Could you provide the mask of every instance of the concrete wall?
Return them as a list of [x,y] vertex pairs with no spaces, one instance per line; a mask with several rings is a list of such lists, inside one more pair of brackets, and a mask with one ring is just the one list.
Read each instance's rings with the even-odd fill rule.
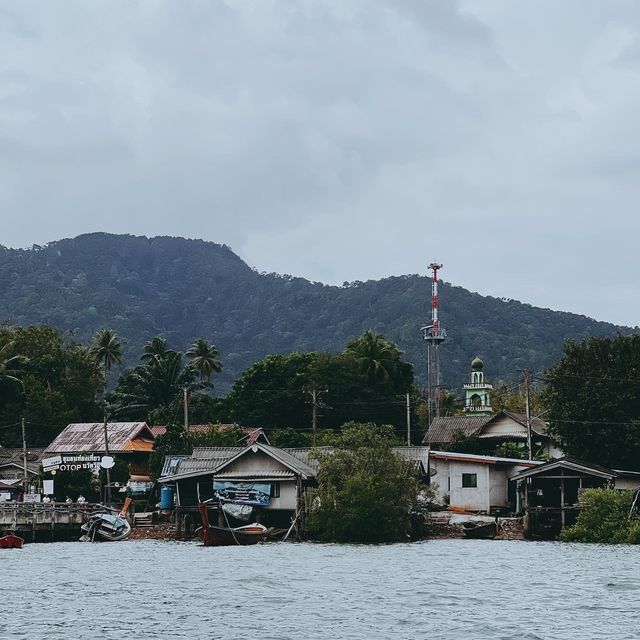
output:
[[296,510],[297,506],[297,488],[295,480],[280,481],[280,498],[271,498],[269,509],[274,510]]

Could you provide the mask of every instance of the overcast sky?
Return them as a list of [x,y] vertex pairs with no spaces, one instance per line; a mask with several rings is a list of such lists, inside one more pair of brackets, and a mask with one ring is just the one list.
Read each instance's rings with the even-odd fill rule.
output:
[[434,257],[445,264],[443,279],[472,290],[630,325],[640,325],[640,4],[635,0],[513,2],[509,0],[90,0],[0,0],[0,244],[21,248],[91,231],[196,237],[228,244],[256,269],[298,275],[330,283],[422,272]]

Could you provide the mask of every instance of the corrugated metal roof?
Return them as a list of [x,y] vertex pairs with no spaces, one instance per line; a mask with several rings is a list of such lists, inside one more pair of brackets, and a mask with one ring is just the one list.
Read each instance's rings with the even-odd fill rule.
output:
[[[423,444],[440,445],[451,443],[457,434],[461,434],[466,437],[478,436],[483,437],[481,433],[484,427],[501,418],[506,417],[526,427],[527,423],[525,414],[507,411],[501,411],[487,416],[451,416],[435,418],[432,422],[423,440]],[[548,424],[539,417],[532,417],[531,422],[532,430],[537,436],[548,436]],[[522,434],[501,434],[501,438],[518,437]]]
[[523,459],[492,456],[488,456],[476,454],[461,453],[444,451],[431,451],[429,455],[433,458],[442,459],[474,462],[488,464],[510,464],[533,467],[544,464],[544,461],[527,460]]
[[244,450],[245,447],[195,447],[191,457],[195,459],[211,460],[219,458],[228,459],[233,456]]
[[[212,429],[227,430],[235,428],[240,428],[244,434],[243,441],[247,446],[261,440],[268,444],[268,439],[263,429],[259,427],[255,428],[251,427],[241,427],[237,424],[233,423],[226,423],[224,424],[197,424],[189,426],[189,431],[197,433],[205,433]],[[150,428],[155,437],[166,433],[167,426],[154,426]]]
[[[105,452],[104,428],[103,423],[75,423],[67,426],[46,449],[46,453]],[[108,440],[110,452],[150,451],[149,443],[153,444],[154,437],[146,422],[108,422],[107,427]]]
[[478,434],[482,427],[490,420],[492,416],[449,416],[445,417],[440,417],[433,420],[423,441],[424,444],[437,445],[446,444],[453,441],[457,434],[461,434],[466,437],[470,437]]
[[520,479],[546,473],[548,470],[552,470],[558,468],[563,468],[585,473],[613,478],[618,475],[616,471],[599,465],[578,460],[567,457],[549,461],[542,464],[536,468],[522,471],[515,475],[512,479]]
[[231,471],[225,472],[214,473],[214,479],[227,480],[262,479],[272,478],[283,479],[292,479],[297,476],[292,472],[284,470],[264,469],[266,470],[252,470],[248,472],[240,474]]

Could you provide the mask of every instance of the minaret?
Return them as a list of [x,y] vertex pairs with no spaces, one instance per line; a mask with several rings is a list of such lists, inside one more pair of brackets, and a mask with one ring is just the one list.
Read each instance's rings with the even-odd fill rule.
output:
[[489,415],[493,413],[490,400],[490,392],[493,388],[492,385],[484,381],[483,362],[477,355],[471,362],[471,366],[470,383],[464,384],[465,400],[465,405],[464,410],[467,415]]
[[425,340],[428,346],[427,362],[428,368],[428,386],[427,391],[429,415],[429,426],[435,417],[439,417],[440,409],[440,380],[439,345],[446,339],[446,333],[439,322],[438,271],[444,265],[433,262],[429,266],[432,272],[431,324],[421,328]]

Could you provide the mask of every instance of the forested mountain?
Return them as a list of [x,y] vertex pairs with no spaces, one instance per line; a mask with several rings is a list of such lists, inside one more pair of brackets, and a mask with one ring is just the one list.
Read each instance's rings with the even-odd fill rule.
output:
[[[330,286],[295,277],[260,273],[249,267],[227,246],[196,240],[168,237],[151,238],[95,233],[27,249],[0,248],[0,321],[16,324],[46,323],[73,332],[74,339],[87,343],[98,328],[111,327],[126,341],[126,363],[135,365],[145,342],[154,335],[163,335],[174,348],[183,349],[201,335],[218,346],[224,368],[216,384],[223,391],[244,369],[267,354],[307,350],[341,351],[346,343],[370,328],[396,342],[416,368],[417,382],[425,379],[425,347],[419,330],[429,315],[430,279],[416,275],[392,277],[377,281],[345,283],[342,287]],[[578,315],[537,308],[522,303],[483,296],[443,282],[441,290],[441,316],[449,337],[441,349],[443,381],[457,389],[467,374],[469,360],[477,354],[483,356],[488,380],[511,380],[524,367],[537,370],[550,366],[560,355],[565,338],[581,339],[590,336],[607,336],[631,331]]]

